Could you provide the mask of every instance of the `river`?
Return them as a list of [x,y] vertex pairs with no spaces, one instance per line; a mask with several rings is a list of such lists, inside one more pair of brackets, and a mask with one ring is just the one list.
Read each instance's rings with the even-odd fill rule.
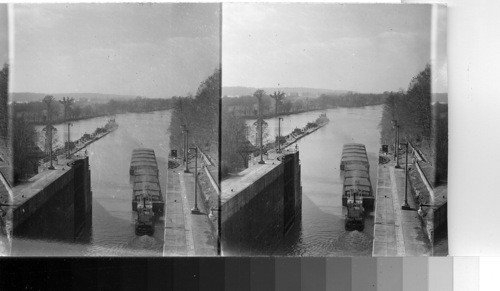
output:
[[[52,242],[33,240],[13,240],[13,255],[44,255],[55,256],[59,255],[72,256],[88,255],[107,256],[145,255],[150,256],[161,256],[163,251],[164,221],[163,217],[156,221],[155,233],[152,237],[135,235],[134,215],[131,204],[132,199],[129,169],[132,150],[139,147],[148,147],[155,150],[160,171],[159,175],[162,193],[165,197],[166,191],[166,173],[169,148],[169,135],[167,131],[170,123],[171,115],[170,111],[160,111],[152,113],[122,114],[116,115],[116,121],[119,125],[118,129],[90,145],[86,148],[88,153],[91,173],[91,183],[93,199],[92,222],[92,229],[83,239],[87,243],[78,243]],[[91,133],[98,127],[103,127],[110,117],[101,117],[92,119],[76,121],[71,129],[71,139],[80,138],[85,132]],[[59,142],[63,142],[67,126],[62,124],[56,126],[60,136]],[[41,127],[35,129],[40,132]]]
[[[378,154],[380,147],[380,132],[378,125],[382,116],[383,106],[370,106],[359,108],[340,108],[309,112],[287,116],[282,116],[281,127],[281,135],[287,135],[296,127],[302,128],[309,122],[314,121],[321,113],[325,112],[330,120],[328,124],[315,132],[299,140],[297,144],[300,152],[302,184],[302,218],[300,223],[294,225],[276,250],[274,255],[327,256],[371,256],[373,236],[373,212],[369,214],[365,222],[365,227],[363,231],[344,231],[344,220],[345,210],[342,206],[341,198],[343,182],[340,177],[339,166],[343,144],[353,142],[365,144],[370,164],[370,176],[373,188],[376,188],[377,174]],[[278,118],[267,119],[269,132],[268,140],[273,140],[277,134]],[[247,120],[247,125],[252,125],[256,120]]]

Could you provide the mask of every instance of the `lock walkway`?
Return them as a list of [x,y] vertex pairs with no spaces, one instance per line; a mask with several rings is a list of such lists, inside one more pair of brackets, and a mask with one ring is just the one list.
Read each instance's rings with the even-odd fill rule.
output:
[[[213,256],[217,255],[217,239],[216,235],[213,231],[208,217],[209,211],[205,207],[201,193],[200,188],[198,188],[198,204],[199,214],[192,214],[191,210],[195,204],[194,190],[195,186],[194,171],[194,163],[190,163],[189,166],[190,173],[184,173],[185,166],[181,165],[174,169],[168,169],[167,178],[166,204],[164,246],[163,251],[163,256]],[[198,167],[199,174],[202,170],[202,167]]]
[[396,162],[389,154],[388,157],[392,159],[388,163],[382,164],[378,163],[378,175],[376,191],[375,221],[374,225],[373,256],[427,256],[432,255],[432,247],[427,236],[424,231],[418,212],[418,206],[415,202],[411,193],[410,184],[408,182],[408,203],[411,209],[406,211],[400,208],[404,202],[405,196],[405,167],[404,160],[400,161],[401,169],[395,168]]

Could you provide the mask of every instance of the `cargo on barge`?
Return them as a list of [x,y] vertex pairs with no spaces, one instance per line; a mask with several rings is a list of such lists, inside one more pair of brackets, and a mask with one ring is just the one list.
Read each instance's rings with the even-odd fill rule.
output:
[[134,149],[132,153],[132,157],[129,171],[130,173],[133,186],[132,207],[133,211],[137,211],[137,204],[144,200],[151,201],[152,205],[152,210],[155,215],[162,215],[164,210],[164,203],[159,180],[159,171],[154,150],[143,148]]
[[366,209],[373,209],[374,205],[374,195],[369,174],[369,163],[366,151],[365,145],[354,143],[344,144],[341,160],[340,167],[343,178],[342,205],[347,206],[349,197],[351,197],[353,192],[355,192],[358,199],[362,200],[362,206]]

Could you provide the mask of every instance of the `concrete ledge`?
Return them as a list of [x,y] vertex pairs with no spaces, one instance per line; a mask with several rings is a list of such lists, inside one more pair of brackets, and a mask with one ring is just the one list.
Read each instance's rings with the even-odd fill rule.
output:
[[233,215],[236,212],[247,204],[259,193],[283,174],[284,167],[282,163],[276,160],[274,166],[272,163],[260,164],[255,165],[239,173],[238,175],[222,181],[221,204],[221,221],[223,222]]

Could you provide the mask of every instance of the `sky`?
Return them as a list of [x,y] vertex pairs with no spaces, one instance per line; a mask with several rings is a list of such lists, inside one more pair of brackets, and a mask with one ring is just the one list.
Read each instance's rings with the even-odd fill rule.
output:
[[[223,86],[268,87],[306,87],[339,90],[348,90],[366,93],[376,93],[406,89],[412,78],[425,68],[431,59],[431,6],[427,5],[320,4],[246,3],[225,3],[223,7],[223,28],[222,57]],[[446,47],[438,52],[440,73],[446,75]],[[441,24],[444,28],[439,29],[438,39],[446,39],[445,19]],[[436,90],[440,92],[446,92],[445,80]]]
[[15,19],[14,34],[14,77],[12,92],[57,93],[91,93],[118,94],[151,97],[168,97],[195,94],[200,83],[220,67],[220,4],[132,4],[20,4],[14,6]]
[[3,64],[8,63],[8,24],[7,9],[7,5],[5,4],[0,4],[0,67],[3,67]]

